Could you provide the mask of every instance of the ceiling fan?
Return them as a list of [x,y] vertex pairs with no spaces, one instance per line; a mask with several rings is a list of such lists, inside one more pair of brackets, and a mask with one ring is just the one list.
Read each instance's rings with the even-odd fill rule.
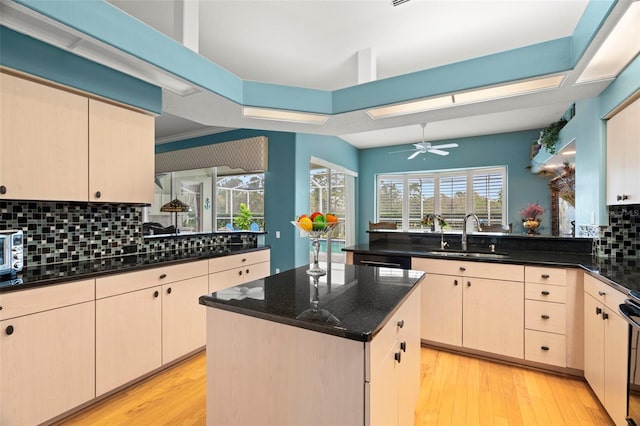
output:
[[408,158],[410,160],[416,158],[418,155],[423,154],[430,153],[443,156],[449,155],[449,151],[445,151],[442,149],[454,148],[458,147],[458,144],[454,143],[443,144],[439,145],[433,145],[429,142],[426,142],[424,136],[424,131],[427,123],[421,124],[422,130],[422,141],[418,143],[413,144],[415,148],[411,150],[394,151],[390,153],[407,152],[414,151]]

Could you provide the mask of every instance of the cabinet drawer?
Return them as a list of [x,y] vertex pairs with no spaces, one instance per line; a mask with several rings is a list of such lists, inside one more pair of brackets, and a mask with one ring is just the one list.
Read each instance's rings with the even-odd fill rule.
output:
[[209,272],[213,273],[215,272],[242,267],[246,265],[270,261],[270,252],[269,248],[264,250],[254,251],[246,253],[218,257],[209,259]]
[[0,294],[0,320],[3,320],[71,305],[94,300],[95,290],[95,281],[91,279],[32,289]]
[[584,288],[585,292],[591,295],[597,300],[616,312],[618,312],[618,306],[623,303],[627,297],[627,295],[591,276],[592,275],[584,274]]
[[566,367],[566,339],[564,335],[543,332],[530,330],[525,330],[525,360],[543,363],[562,367]]
[[96,279],[96,298],[99,299],[142,289],[170,283],[208,274],[208,264],[205,259],[204,261],[191,262],[127,273],[104,277]]
[[525,298],[527,299],[561,303],[566,303],[566,287],[562,286],[543,284],[539,284],[527,282],[525,284]]
[[530,300],[525,300],[525,328],[530,329],[561,334],[565,334],[566,330],[566,312],[565,305],[557,303],[536,301]]
[[495,263],[467,261],[418,258],[412,258],[412,269],[422,270],[424,272],[443,275],[456,275],[460,276],[512,281],[523,281],[524,277],[524,267],[520,265],[508,265]]
[[248,282],[266,277],[270,275],[270,261],[265,261],[267,262],[262,262],[253,264],[248,267],[243,268],[244,281]]
[[527,282],[545,284],[559,285],[563,286],[566,285],[566,270],[562,268],[543,267],[525,266],[525,281]]
[[238,285],[242,282],[242,276],[240,275],[241,269],[237,268],[235,269],[231,269],[218,272],[209,275],[209,284],[208,288],[210,293],[216,292],[224,289]]

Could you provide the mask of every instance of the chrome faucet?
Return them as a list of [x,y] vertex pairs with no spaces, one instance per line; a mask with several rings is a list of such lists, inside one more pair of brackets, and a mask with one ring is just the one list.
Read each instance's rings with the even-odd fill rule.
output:
[[476,222],[478,227],[478,231],[482,231],[482,227],[481,226],[480,221],[477,215],[472,213],[473,214],[467,214],[463,220],[462,241],[461,246],[462,244],[462,250],[465,251],[467,250],[467,221],[470,217],[474,218]]

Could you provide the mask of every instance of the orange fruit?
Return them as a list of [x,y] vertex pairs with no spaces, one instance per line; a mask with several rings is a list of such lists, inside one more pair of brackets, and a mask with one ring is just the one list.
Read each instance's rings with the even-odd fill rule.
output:
[[329,213],[325,215],[326,221],[329,223],[334,223],[338,222],[338,218],[334,215]]

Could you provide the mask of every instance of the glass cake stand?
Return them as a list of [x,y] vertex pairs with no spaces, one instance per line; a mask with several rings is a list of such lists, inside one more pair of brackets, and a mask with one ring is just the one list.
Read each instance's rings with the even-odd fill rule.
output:
[[[309,224],[302,224],[296,221],[291,221],[292,224],[301,231],[309,235],[309,237],[312,241],[313,261],[308,270],[306,271],[308,275],[320,277],[326,274],[326,270],[319,267],[318,259],[320,245],[319,241],[321,237],[325,237],[330,234],[333,229],[337,226],[339,222],[316,222]],[[307,228],[312,225],[312,230]]]

